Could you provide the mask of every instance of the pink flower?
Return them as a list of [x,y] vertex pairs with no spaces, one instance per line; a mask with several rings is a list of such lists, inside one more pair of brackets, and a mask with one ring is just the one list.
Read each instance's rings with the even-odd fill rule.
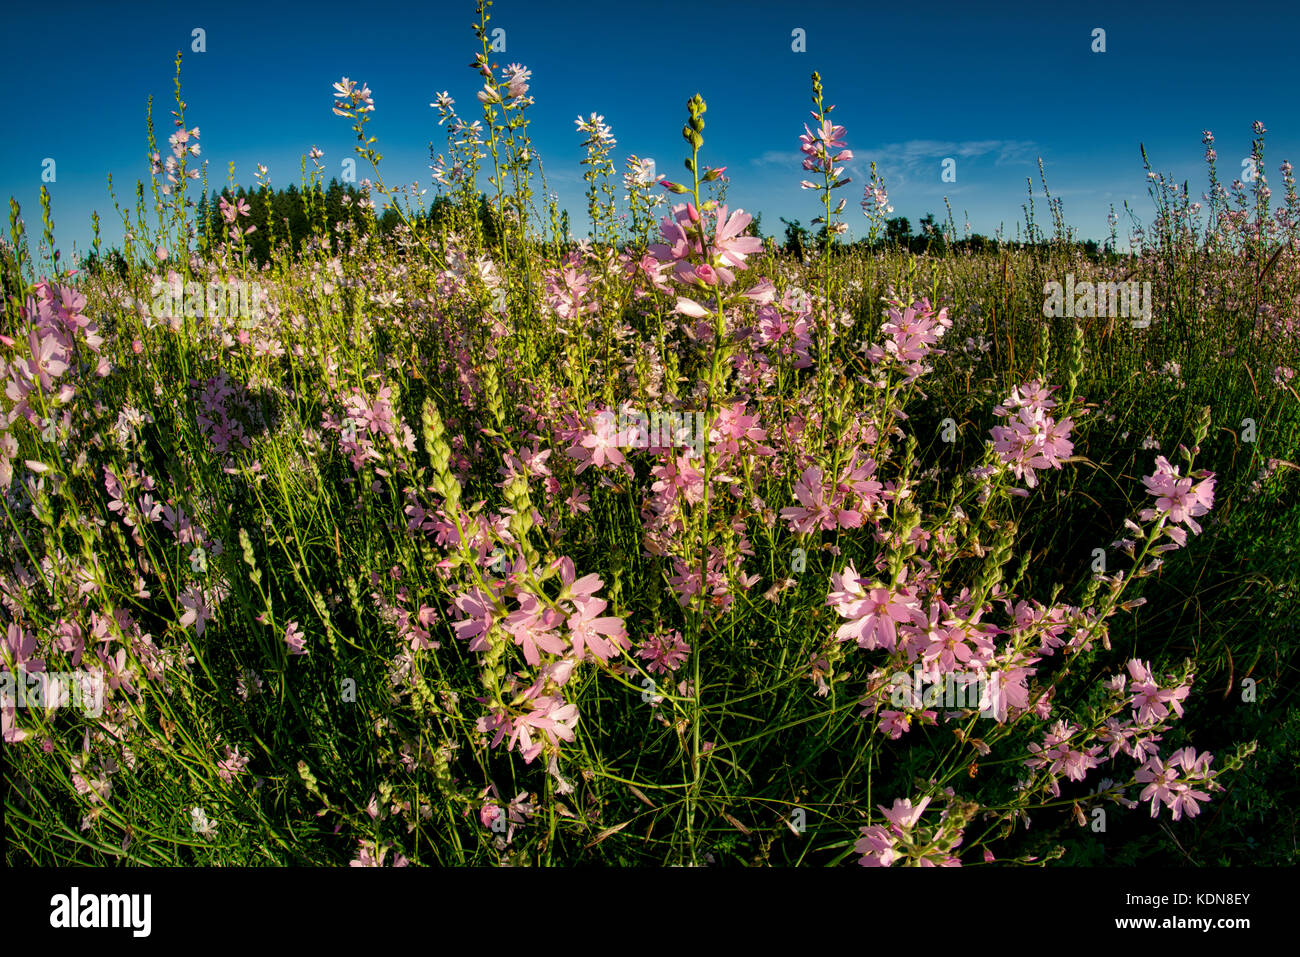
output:
[[708,310],[692,299],[678,296],[677,302],[674,312],[680,313],[691,318],[700,319],[708,318],[711,314]]
[[494,599],[476,585],[468,594],[458,595],[454,601],[454,606],[468,617],[452,623],[457,639],[470,640],[469,651],[482,651],[491,648],[487,637],[496,618],[497,611]]
[[[735,280],[733,269],[746,269],[746,256],[762,251],[762,242],[756,237],[742,235],[753,219],[741,209],[732,213],[724,205],[713,214],[714,234],[710,244],[711,261],[704,262],[699,237],[700,212],[690,202],[674,207],[672,217],[663,219],[660,224],[660,232],[665,242],[650,245],[648,251],[659,263],[673,263],[673,273],[680,282],[694,284],[698,281],[708,286],[730,286]],[[679,302],[679,310],[695,318],[703,318],[695,313],[703,308],[687,299]]]
[[595,431],[585,432],[578,444],[566,450],[566,454],[579,462],[574,474],[579,474],[592,465],[599,467],[622,464],[625,460],[619,448],[620,437],[617,428],[617,416],[612,412],[606,410],[597,414],[594,421]]
[[924,643],[921,660],[935,667],[942,673],[954,671],[959,664],[965,664],[973,659],[982,660],[992,653],[993,644],[981,630],[981,626],[968,625],[940,598],[936,597],[930,606],[928,619],[919,619],[918,626],[926,630],[917,636]]
[[745,442],[753,453],[759,455],[774,455],[774,450],[760,444],[767,436],[766,431],[758,427],[758,415],[744,415],[746,403],[742,401],[734,403],[721,409],[711,431],[712,440],[720,457],[734,456],[741,454],[741,443]]
[[877,806],[897,831],[908,831],[914,826],[930,802],[930,797],[922,798],[918,805],[913,806],[910,799],[896,799],[892,809],[887,809],[880,805]]
[[561,589],[557,600],[579,600],[591,597],[603,586],[603,581],[594,573],[577,578],[575,566],[571,558],[564,556],[555,561],[551,567],[558,569],[560,574]]
[[178,598],[179,603],[186,610],[180,619],[180,624],[184,627],[195,626],[197,636],[202,636],[204,632],[206,623],[214,617],[212,610],[206,605],[203,593],[197,586],[191,585]]
[[1131,693],[1130,701],[1138,724],[1147,725],[1158,723],[1167,717],[1171,707],[1180,718],[1183,712],[1181,703],[1189,693],[1189,688],[1160,689],[1154,680],[1146,664],[1137,659],[1131,659],[1127,667],[1132,680],[1129,686]]
[[806,155],[802,165],[803,169],[810,171],[822,171],[830,174],[832,178],[837,178],[843,170],[835,167],[836,163],[848,161],[854,157],[848,149],[832,155],[831,151],[845,145],[844,136],[846,132],[844,127],[835,125],[830,121],[814,114],[814,119],[821,119],[821,124],[815,134],[805,123],[805,134],[800,135],[800,151]]
[[881,710],[880,719],[877,726],[877,730],[892,739],[897,740],[911,728],[911,716],[906,712],[890,710]]
[[223,195],[219,202],[220,211],[227,224],[233,224],[238,216],[248,217],[251,212],[251,208],[242,197],[237,197],[232,205]]
[[828,595],[827,604],[833,607],[839,606],[840,614],[846,617],[855,617],[865,605],[868,596],[863,586],[867,582],[860,577],[853,563],[851,561],[841,573],[831,573],[831,591]]
[[526,764],[535,759],[544,749],[544,743],[533,741],[530,729],[541,730],[555,747],[562,741],[572,741],[575,737],[575,728],[578,718],[577,705],[565,702],[557,696],[545,696],[534,699],[530,713],[518,719],[514,724],[509,746],[513,748],[517,744]]
[[[1030,743],[1027,750],[1035,756],[1025,762],[1028,767],[1046,768],[1049,775],[1053,776],[1064,773],[1069,780],[1080,781],[1086,777],[1088,771],[1099,765],[1098,757],[1103,749],[1100,745],[1081,750],[1072,747],[1069,743],[1079,730],[1066,722],[1058,721],[1045,736],[1043,744]],[[1053,793],[1059,794],[1059,788],[1053,779],[1052,784]]]
[[1189,817],[1196,816],[1200,810],[1198,802],[1209,800],[1209,793],[1195,788],[1196,784],[1206,784],[1212,791],[1219,787],[1213,780],[1215,772],[1210,771],[1209,766],[1212,761],[1212,755],[1207,752],[1198,756],[1193,748],[1187,747],[1173,753],[1169,761],[1168,768],[1181,768],[1173,800],[1169,803],[1174,821],[1178,821],[1185,812]]
[[1164,456],[1157,456],[1156,461],[1156,472],[1142,479],[1149,494],[1156,496],[1156,509],[1144,509],[1139,516],[1145,521],[1167,517],[1174,524],[1183,524],[1195,534],[1199,534],[1203,529],[1194,519],[1208,513],[1213,506],[1214,498],[1215,477],[1210,473],[1198,473],[1204,480],[1194,484],[1191,477],[1180,477],[1178,468],[1171,465]]
[[529,665],[536,666],[540,664],[540,651],[552,654],[562,654],[566,648],[565,640],[553,630],[565,619],[558,611],[542,606],[536,595],[525,593],[519,597],[519,609],[506,616],[504,627],[512,636],[515,643],[523,649],[525,659]]
[[[364,113],[372,111],[374,107],[370,89],[363,84],[359,89],[348,77],[343,77],[341,82],[333,84],[335,98],[345,101],[347,105],[358,113]],[[353,113],[336,105],[333,110],[337,115],[354,118]]]
[[653,635],[643,641],[637,656],[649,661],[648,669],[653,673],[666,673],[677,670],[690,654],[691,648],[684,640],[680,632],[675,630],[661,635]]
[[1059,423],[1046,412],[1056,403],[1047,397],[1050,391],[1036,381],[1012,390],[1011,397],[993,411],[1005,419],[1006,424],[993,427],[991,431],[994,449],[1016,478],[1023,478],[1030,489],[1037,485],[1036,469],[1061,468],[1063,460],[1073,453],[1073,444],[1067,439],[1073,426],[1072,419],[1066,418]]
[[[842,588],[841,592],[834,592],[828,597],[827,604],[838,605],[839,615],[850,620],[837,630],[836,637],[841,641],[856,639],[860,647],[869,650],[879,648],[892,651],[897,643],[897,622],[917,621],[920,614],[906,588],[902,588],[896,593],[879,586],[864,591],[865,580],[845,581],[853,568],[849,565],[842,576],[832,576],[832,588]],[[845,597],[837,599],[837,594]]]
[[895,840],[883,826],[873,825],[859,829],[864,836],[855,843],[855,851],[862,855],[858,863],[862,866],[873,867],[889,867],[898,857]]
[[4,742],[8,744],[15,744],[24,740],[29,736],[27,732],[18,727],[16,721],[16,704],[12,698],[5,696],[3,702],[0,702],[0,728]]
[[824,487],[822,471],[819,467],[813,466],[805,470],[796,483],[794,492],[802,507],[788,507],[781,510],[781,518],[789,522],[791,530],[799,534],[806,534],[818,528],[828,530],[836,528],[856,528],[862,525],[862,514],[852,509],[844,508],[846,493],[856,490],[856,478],[853,486],[838,484],[833,488],[829,501]]
[[687,454],[667,458],[663,463],[652,468],[651,474],[655,479],[651,487],[652,493],[665,499],[668,505],[679,496],[689,503],[698,503],[703,500],[704,488],[704,480],[703,473],[693,466]]
[[38,649],[37,637],[31,630],[25,629],[15,622],[11,622],[7,625],[4,637],[0,639],[0,661],[4,661],[5,669],[16,672],[20,669],[28,673],[44,672],[46,666],[43,660],[31,657]]
[[528,81],[531,77],[531,70],[517,63],[508,65],[503,72],[503,80],[506,84],[508,96],[512,99],[517,99],[523,96],[529,89]]
[[791,531],[797,534],[806,534],[818,528],[831,529],[835,527],[834,512],[825,500],[825,490],[822,483],[822,470],[815,466],[811,466],[802,473],[795,486],[794,495],[801,505],[783,508],[780,513],[781,518],[790,523]]
[[609,605],[606,600],[595,598],[575,600],[576,611],[567,621],[575,657],[581,659],[586,650],[604,662],[618,654],[620,649],[630,648],[622,618],[615,617],[597,617]]
[[299,631],[299,623],[296,621],[291,621],[286,628],[284,638],[288,651],[289,655],[303,655],[307,654],[305,647],[305,637]]
[[761,252],[763,247],[760,238],[741,235],[752,221],[752,217],[739,208],[728,218],[728,207],[723,206],[717,211],[715,236],[712,245],[713,250],[723,265],[741,269],[746,268],[745,262],[746,256]]
[[1177,796],[1176,786],[1177,772],[1175,768],[1164,764],[1158,757],[1153,756],[1136,772],[1135,779],[1137,783],[1147,785],[1140,794],[1140,800],[1151,800],[1151,817],[1157,817],[1161,803],[1173,807]]
[[899,302],[890,307],[888,318],[880,330],[889,337],[883,345],[873,345],[867,352],[867,357],[874,363],[894,362],[900,364],[906,376],[902,384],[910,384],[930,369],[923,362],[932,353],[939,354],[934,348],[938,341],[953,324],[945,308],[935,312],[927,299],[922,299],[905,308]]
[[[363,840],[360,845],[358,857],[350,862],[350,867],[382,867],[388,852],[388,847],[378,848],[376,842],[367,843]],[[409,866],[409,860],[403,855],[399,853],[394,857],[392,867],[404,867]]]
[[234,775],[245,773],[245,769],[249,761],[247,757],[240,755],[238,748],[232,749],[227,746],[225,759],[217,762],[218,773],[221,778],[228,783],[232,781]]

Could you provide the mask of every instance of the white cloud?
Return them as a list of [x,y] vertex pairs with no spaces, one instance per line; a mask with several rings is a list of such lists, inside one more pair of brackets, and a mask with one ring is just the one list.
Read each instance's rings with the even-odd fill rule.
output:
[[776,165],[799,170],[803,159],[803,154],[797,150],[767,150],[751,161],[755,166]]
[[940,166],[944,159],[971,160],[991,157],[995,166],[1020,165],[1035,166],[1040,147],[1032,140],[971,140],[961,141],[917,139],[856,150],[852,169],[859,176],[867,176],[872,161],[888,184],[901,185],[911,180],[939,180]]

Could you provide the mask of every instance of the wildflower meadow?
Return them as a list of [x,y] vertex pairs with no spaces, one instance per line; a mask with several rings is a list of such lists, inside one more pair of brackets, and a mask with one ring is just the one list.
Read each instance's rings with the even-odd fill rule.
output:
[[[8,866],[281,866],[992,867],[1296,865],[1300,526],[1300,208],[1291,162],[1266,152],[1269,119],[1191,137],[1203,182],[1187,184],[1134,142],[1130,174],[1146,205],[1108,214],[1109,237],[1090,241],[1068,225],[1047,165],[1034,164],[1015,235],[978,236],[950,209],[915,236],[893,208],[907,193],[854,151],[879,133],[840,121],[845,91],[803,56],[804,111],[764,118],[807,220],[764,235],[759,211],[728,197],[746,174],[706,88],[680,102],[675,155],[635,156],[619,144],[620,102],[580,87],[591,108],[567,122],[573,157],[541,155],[536,139],[551,81],[512,55],[508,4],[477,0],[448,15],[469,63],[427,65],[431,96],[425,182],[386,180],[385,107],[399,92],[350,74],[318,85],[312,123],[355,144],[345,157],[304,144],[295,182],[254,162],[248,181],[207,164],[209,133],[183,93],[199,34],[174,57],[174,94],[151,102],[139,186],[111,183],[88,249],[64,253],[45,185],[37,212],[11,199],[8,236],[0,240],[0,491],[5,837]],[[1244,167],[1216,153],[1224,133],[1250,144]],[[551,183],[565,175],[585,205],[560,204]],[[149,66],[166,85],[170,54]],[[778,40],[798,58],[799,29]]]

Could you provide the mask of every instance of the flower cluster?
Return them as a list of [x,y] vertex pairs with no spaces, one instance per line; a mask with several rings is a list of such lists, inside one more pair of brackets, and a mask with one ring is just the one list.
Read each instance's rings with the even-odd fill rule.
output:
[[364,83],[359,87],[345,76],[341,81],[334,84],[334,97],[341,102],[333,106],[333,111],[336,115],[356,119],[356,114],[364,114],[375,110],[371,90]]
[[390,451],[400,454],[402,450],[412,453],[415,449],[415,435],[392,405],[393,393],[389,385],[381,385],[373,400],[356,388],[343,401],[343,416],[328,412],[322,419],[322,428],[339,433],[339,447],[348,457],[355,471],[360,471],[366,462],[384,462],[386,456],[375,443],[376,438],[385,439]]
[[648,670],[654,673],[666,673],[676,671],[690,654],[691,650],[679,631],[674,630],[660,634],[651,635],[644,640],[637,652],[637,656],[648,661]]
[[[0,344],[16,350],[10,359],[0,358],[0,379],[6,379],[5,395],[15,403],[9,413],[11,419],[23,418],[40,427],[53,407],[68,404],[78,392],[72,382],[57,383],[69,370],[76,358],[78,341],[94,353],[98,353],[103,342],[96,324],[81,312],[86,304],[85,296],[72,288],[42,280],[34,286],[20,315],[28,324],[17,340],[0,335]],[[108,359],[100,357],[95,367],[96,375],[106,376],[110,370]]]
[[230,235],[232,240],[237,240],[240,235],[249,235],[258,228],[254,225],[249,225],[241,232],[235,224],[238,217],[250,217],[251,209],[242,197],[237,197],[234,203],[229,202],[226,197],[222,196],[219,201],[220,213],[225,221],[230,227]]
[[[659,228],[664,242],[651,245],[648,250],[660,263],[671,264],[674,277],[683,285],[704,288],[732,285],[735,281],[734,270],[745,270],[746,257],[761,251],[763,243],[757,237],[743,235],[753,218],[742,210],[731,212],[725,204],[712,213],[703,214],[690,202],[673,207],[671,218],[663,219]],[[708,313],[688,300],[679,300],[678,310],[697,319]],[[709,256],[706,262],[700,239],[702,234],[708,242]],[[709,220],[712,220],[712,233],[710,237]]]
[[185,169],[185,162],[189,155],[199,156],[200,152],[200,131],[198,126],[186,131],[180,118],[173,121],[178,128],[168,139],[172,154],[164,162],[156,151],[150,155],[151,171],[154,176],[165,176],[165,181],[159,190],[163,195],[169,195],[180,182],[180,178],[198,179],[201,172],[197,169]]
[[858,862],[861,866],[876,867],[903,865],[926,867],[942,867],[961,866],[956,850],[962,843],[964,826],[971,812],[969,807],[955,802],[945,808],[936,824],[929,828],[920,827],[921,817],[932,802],[928,795],[915,804],[909,799],[895,799],[892,808],[877,805],[888,825],[871,825],[860,829],[863,836],[855,845],[856,852],[862,855]]
[[1151,817],[1157,817],[1162,804],[1171,810],[1173,820],[1178,822],[1185,813],[1189,817],[1199,814],[1199,802],[1209,801],[1211,792],[1222,789],[1215,780],[1216,772],[1209,769],[1213,758],[1208,752],[1198,755],[1192,747],[1186,747],[1171,754],[1167,762],[1156,756],[1152,757],[1137,771],[1136,782],[1147,785],[1141,793],[1141,799],[1151,801]]
[[1195,534],[1200,534],[1202,529],[1195,519],[1208,513],[1214,502],[1215,477],[1207,472],[1201,472],[1192,477],[1181,477],[1179,468],[1170,464],[1164,456],[1156,456],[1156,472],[1143,478],[1148,494],[1156,497],[1155,507],[1142,510],[1138,516],[1144,521],[1158,520],[1163,526],[1166,521],[1171,524],[1164,528],[1164,532],[1176,545],[1183,546],[1186,541],[1186,530],[1172,526],[1183,525]]
[[530,764],[548,745],[557,749],[561,741],[572,741],[578,716],[577,706],[564,700],[558,692],[569,680],[576,666],[585,660],[605,663],[631,647],[622,618],[603,615],[609,603],[595,594],[604,584],[594,573],[577,578],[573,561],[563,556],[546,567],[542,581],[558,575],[560,588],[553,599],[540,590],[541,581],[531,582],[522,557],[512,565],[505,579],[493,579],[456,596],[452,609],[454,634],[487,661],[498,660],[508,642],[519,647],[527,664],[539,671],[535,681],[527,686],[514,675],[500,697],[480,699],[491,711],[477,720],[478,731],[494,734],[490,745],[494,747],[506,739]]
[[929,300],[924,298],[907,307],[896,301],[890,303],[886,321],[880,330],[889,338],[881,345],[872,345],[865,354],[877,367],[877,372],[882,375],[895,368],[903,374],[902,385],[910,384],[932,369],[924,362],[929,356],[943,353],[934,347],[952,325],[946,308],[935,311]]
[[1073,453],[1073,444],[1068,438],[1074,422],[1068,417],[1058,422],[1047,412],[1057,405],[1049,396],[1053,390],[1036,380],[1013,389],[1010,397],[993,411],[1007,423],[991,428],[993,447],[1002,462],[1018,480],[1023,479],[1030,489],[1039,483],[1035,470],[1050,468],[1060,469],[1064,460]]

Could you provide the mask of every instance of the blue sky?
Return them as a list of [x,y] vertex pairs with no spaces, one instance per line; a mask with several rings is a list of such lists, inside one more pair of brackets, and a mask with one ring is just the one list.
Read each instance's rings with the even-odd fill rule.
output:
[[[575,117],[597,111],[613,127],[619,170],[629,153],[656,159],[658,172],[683,178],[685,102],[696,91],[707,100],[704,163],[729,167],[729,204],[762,213],[765,233],[780,235],[779,217],[807,222],[819,213],[814,193],[800,190],[798,135],[809,116],[810,73],[818,70],[855,158],[845,217],[856,237],[867,229],[858,205],[871,159],[878,161],[897,215],[943,217],[948,195],[958,228],[1012,236],[1026,200],[1026,177],[1041,197],[1036,159],[1042,157],[1052,193],[1064,201],[1066,220],[1085,237],[1105,239],[1107,210],[1128,201],[1146,221],[1151,214],[1138,147],[1143,141],[1154,165],[1201,192],[1207,187],[1200,131],[1215,131],[1222,177],[1230,181],[1249,152],[1253,120],[1267,126],[1266,174],[1279,199],[1281,160],[1300,161],[1300,123],[1294,69],[1298,14],[1285,4],[929,3],[865,4],[750,0],[740,3],[499,0],[490,26],[505,28],[507,49],[495,59],[532,69],[532,136],[577,233],[587,228]],[[385,181],[429,187],[429,142],[445,153],[445,133],[429,104],[437,91],[448,90],[465,117],[477,111],[472,2],[261,3],[65,3],[56,18],[36,3],[10,6],[0,45],[9,106],[0,165],[0,193],[19,199],[31,236],[39,237],[42,162],[54,158],[57,178],[50,186],[59,247],[88,248],[91,209],[99,210],[106,243],[118,243],[122,230],[105,185],[110,172],[120,200],[131,201],[136,179],[147,179],[145,111],[151,92],[160,140],[171,131],[173,56],[181,49],[188,126],[199,126],[210,187],[224,185],[232,160],[238,183],[251,184],[256,163],[264,163],[277,187],[299,182],[301,155],[318,145],[331,174],[353,153],[349,121],[331,113],[332,83],[344,75],[370,85],[376,107],[369,129],[378,138]],[[207,52],[191,53],[191,29],[205,29]],[[941,183],[941,162],[956,158],[957,182]],[[1090,51],[1095,27],[1106,30],[1106,53]],[[795,28],[806,30],[806,52],[791,51]]]

